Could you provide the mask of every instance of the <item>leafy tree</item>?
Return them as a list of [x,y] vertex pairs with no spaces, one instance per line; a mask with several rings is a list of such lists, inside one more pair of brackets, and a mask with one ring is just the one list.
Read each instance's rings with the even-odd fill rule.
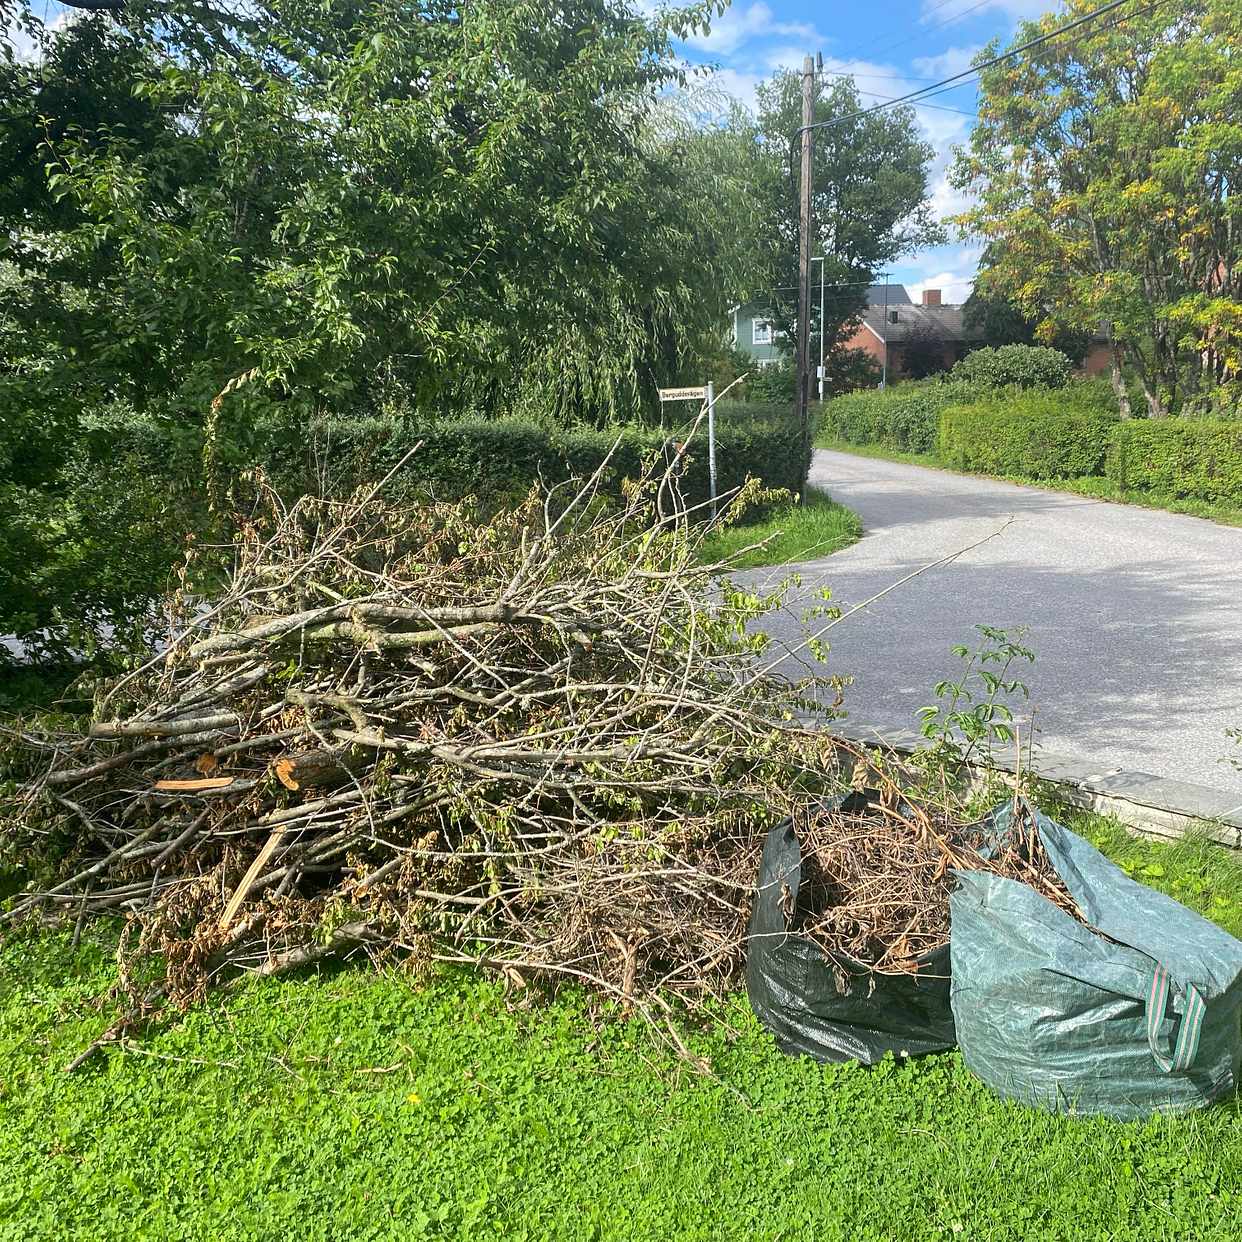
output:
[[907,378],[919,380],[947,371],[953,363],[946,355],[947,339],[931,324],[918,324],[907,334],[900,347],[902,370]]
[[[1011,296],[1022,316],[1038,320],[1037,336],[1049,343],[1063,330],[1091,331],[1107,321],[1114,341],[1113,384],[1123,414],[1130,411],[1121,365],[1128,359],[1136,370],[1150,416],[1205,408],[1230,400],[1222,386],[1236,386],[1242,364],[1242,266],[1238,261],[1242,205],[1235,191],[1242,173],[1242,10],[1234,0],[1187,0],[1183,3],[1129,9],[983,72],[979,122],[956,168],[956,182],[978,194],[978,206],[961,217],[965,229],[988,240],[990,258],[981,283],[988,296]],[[1022,27],[1014,39],[1023,42],[1094,6],[1094,0],[1069,0],[1065,12]]]
[[786,358],[767,366],[755,369],[746,383],[747,397],[753,401],[788,406],[795,400],[796,387],[796,378],[792,361]]
[[440,0],[416,8],[275,0],[247,6],[235,25],[212,24],[192,0],[169,5],[126,8],[118,31],[94,41],[126,49],[114,68],[147,114],[162,119],[154,134],[124,126],[17,130],[16,141],[36,139],[49,195],[62,209],[55,246],[36,236],[14,260],[22,277],[19,325],[49,352],[72,346],[90,375],[73,377],[82,386],[115,385],[141,409],[156,400],[199,414],[233,380],[222,418],[247,420],[250,394],[300,405],[380,402],[397,392],[417,409],[538,405],[555,416],[600,418],[632,413],[664,364],[680,362],[723,316],[725,292],[738,278],[735,251],[713,222],[720,206],[700,180],[706,161],[687,157],[686,131],[669,125],[665,95],[681,81],[670,41],[690,18],[678,12],[643,21],[617,0],[574,0],[558,5],[481,0],[462,6]]
[[[816,99],[814,120],[836,122],[815,132],[812,205],[814,254],[824,256],[824,280],[832,295],[825,299],[824,352],[830,355],[852,333],[874,274],[899,257],[942,239],[928,200],[928,167],[934,151],[917,136],[913,109],[900,107],[859,117],[863,107],[852,78],[820,84]],[[790,143],[801,122],[801,74],[785,69],[758,87],[757,179],[767,210],[767,247],[769,286],[775,291],[774,308],[778,323],[792,338],[797,308],[798,200]]]
[[876,387],[880,382],[882,374],[881,367],[867,350],[840,346],[825,356],[825,399],[860,389]]
[[1053,325],[1050,333],[1046,328],[1044,334],[1052,339],[1045,342],[1041,337],[1041,323],[1046,317],[1046,313],[1037,317],[1026,313],[1007,293],[986,291],[985,286],[995,289],[998,282],[1003,288],[1003,277],[994,283],[982,275],[990,265],[986,253],[980,265],[980,277],[963,307],[963,323],[967,329],[980,335],[987,346],[1050,344],[1080,366],[1090,350],[1093,332],[1083,328]]
[[753,265],[757,211],[746,214],[754,182],[727,173],[743,152],[727,124],[699,125],[697,102],[677,99],[684,83],[672,44],[709,6],[643,18],[621,0],[427,0],[413,7],[339,0],[256,0],[219,6],[200,0],[130,0],[118,15],[83,15],[47,37],[39,66],[0,59],[0,290],[0,629],[29,631],[75,619],[88,629],[132,607],[171,561],[177,538],[200,513],[202,452],[213,469],[251,463],[319,410],[408,412],[420,419],[518,409],[565,421],[631,418],[719,332],[729,296]]

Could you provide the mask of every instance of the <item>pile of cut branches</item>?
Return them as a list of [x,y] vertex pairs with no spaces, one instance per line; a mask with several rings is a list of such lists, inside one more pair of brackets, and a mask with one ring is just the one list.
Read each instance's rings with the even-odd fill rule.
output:
[[677,504],[667,469],[634,484],[620,508],[597,500],[598,476],[579,489],[532,494],[523,506],[486,517],[469,502],[391,506],[372,491],[338,502],[307,498],[288,508],[267,491],[230,550],[234,570],[214,602],[175,595],[167,645],[100,693],[88,732],[25,735],[20,743],[34,770],[0,836],[2,847],[38,877],[1,917],[8,920],[126,916],[122,977],[130,981],[131,1021],[171,1003],[184,1005],[240,971],[267,974],[350,951],[487,965],[517,984],[529,975],[576,979],[643,1010],[671,990],[693,997],[721,989],[738,967],[764,823],[828,786],[832,742],[797,723],[799,705],[831,686],[774,679],[762,673],[764,639],[747,626],[781,600],[737,591],[699,560],[701,526]]

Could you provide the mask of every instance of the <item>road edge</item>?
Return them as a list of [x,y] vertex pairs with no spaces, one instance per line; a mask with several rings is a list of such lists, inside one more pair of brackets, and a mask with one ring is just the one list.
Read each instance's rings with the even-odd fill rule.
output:
[[[1114,817],[1129,828],[1145,836],[1171,841],[1193,834],[1234,850],[1242,850],[1242,793],[1170,779],[1118,767],[1102,769],[1079,760],[1037,749],[1033,766],[1038,777],[1056,786],[1070,804]],[[909,754],[926,743],[924,738],[911,731],[881,728],[842,718],[823,723],[823,728],[849,741]],[[982,767],[1013,772],[1014,761],[998,756]]]

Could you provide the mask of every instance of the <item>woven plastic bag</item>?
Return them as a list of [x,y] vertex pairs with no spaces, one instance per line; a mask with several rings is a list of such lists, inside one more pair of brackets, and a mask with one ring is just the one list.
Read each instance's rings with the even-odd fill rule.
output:
[[[1002,1096],[1057,1112],[1106,1115],[1126,1119],[1199,1109],[1236,1091],[1242,1051],[1242,943],[1176,901],[1134,881],[1083,839],[1030,808],[1049,858],[1090,926],[1085,926],[1021,882],[977,872],[957,872],[958,886],[951,898],[951,999],[958,1041],[968,1068]],[[996,833],[1008,832],[1014,807],[1007,805],[992,816]]]

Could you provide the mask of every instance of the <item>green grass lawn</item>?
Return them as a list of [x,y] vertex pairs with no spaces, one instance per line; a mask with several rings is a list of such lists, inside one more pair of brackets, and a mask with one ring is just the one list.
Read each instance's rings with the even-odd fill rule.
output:
[[791,564],[822,558],[851,545],[861,537],[862,527],[856,514],[831,499],[826,493],[809,487],[805,503],[784,506],[753,522],[743,522],[717,530],[705,542],[701,559],[709,563],[735,554],[761,541],[768,540],[763,546],[746,553],[737,563],[738,568]]
[[[1224,524],[1242,526],[1242,509],[1235,505],[1122,488],[1109,479],[1096,477],[1068,480],[1043,481],[1017,476],[981,476],[999,477],[1006,481],[1110,501],[1204,518]],[[822,436],[816,440],[816,447],[868,458],[919,465],[961,474],[977,473],[952,470],[933,454],[916,454],[874,445],[857,445]]]
[[[578,993],[514,1009],[498,984],[467,973],[444,974],[420,989],[400,974],[350,967],[309,977],[253,982],[67,1077],[59,1069],[106,1024],[95,999],[116,977],[107,943],[47,934],[0,949],[0,1238],[163,1239],[776,1239],[814,1242],[905,1239],[1234,1239],[1242,1206],[1242,1113],[1236,1101],[1190,1117],[1131,1123],[1053,1117],[1000,1101],[969,1075],[956,1053],[864,1069],[783,1057],[736,996],[688,1040],[712,1073],[694,1073],[638,1022],[591,1012]],[[1107,820],[1069,817],[1135,874],[1242,932],[1242,863],[1218,848],[1194,842],[1173,847],[1133,841]]]

